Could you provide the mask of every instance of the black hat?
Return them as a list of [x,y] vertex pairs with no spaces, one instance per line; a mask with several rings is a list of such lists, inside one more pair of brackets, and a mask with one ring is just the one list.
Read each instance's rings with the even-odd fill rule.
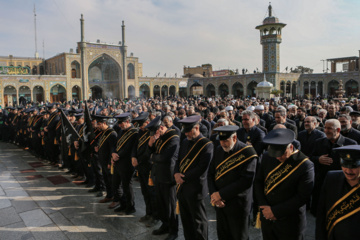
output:
[[332,149],[336,152],[339,153],[340,157],[340,163],[342,167],[349,168],[355,168],[360,167],[360,145],[347,145],[349,146],[345,146]]
[[269,156],[274,157],[279,157],[283,155],[286,150],[288,145],[293,142],[295,138],[295,134],[292,130],[288,129],[273,129],[275,130],[271,130],[264,138],[262,143],[267,144],[269,145],[268,150]]
[[107,119],[113,118],[113,117],[98,115],[91,115],[92,119],[95,119],[98,123],[102,122],[106,122],[109,120]]
[[161,124],[161,116],[158,116],[152,120],[145,128],[149,129],[150,133],[150,137],[151,135],[152,137],[159,128]]
[[215,128],[214,131],[220,132],[218,133],[219,139],[220,140],[226,140],[239,129],[239,127],[235,125],[226,125],[228,126],[223,126]]
[[57,107],[56,106],[56,104],[54,103],[52,103],[45,106],[50,109]]
[[353,111],[348,114],[351,116],[353,116],[360,117],[360,112],[358,111]]
[[149,112],[141,112],[138,117],[135,118],[131,121],[134,122],[139,122],[137,123],[141,124],[147,120],[149,116]]
[[18,106],[17,109],[20,110],[24,109],[24,107],[20,106]]
[[11,110],[15,110],[15,108],[10,106],[9,106],[7,107],[6,108],[6,109]]
[[82,118],[84,118],[84,114],[82,113],[78,113],[74,115],[76,118],[76,120],[78,120]]
[[129,112],[125,112],[127,113],[123,113],[115,116],[112,118],[116,118],[118,120],[118,124],[119,123],[129,120],[131,115]]
[[201,117],[200,115],[191,115],[191,116],[184,118],[178,121],[180,123],[182,123],[182,132],[187,133],[185,132],[190,132],[196,124],[200,121]]

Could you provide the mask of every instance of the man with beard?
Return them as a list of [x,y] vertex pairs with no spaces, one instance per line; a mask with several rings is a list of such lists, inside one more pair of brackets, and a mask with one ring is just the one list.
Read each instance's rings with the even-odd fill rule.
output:
[[183,131],[187,137],[182,142],[180,146],[179,157],[176,163],[174,176],[177,183],[177,193],[180,213],[183,226],[185,239],[208,239],[208,225],[204,200],[208,192],[206,178],[208,169],[213,153],[213,146],[212,142],[200,133],[200,123],[201,117],[198,115],[194,115],[178,121],[183,124]]
[[352,123],[352,127],[357,130],[360,130],[360,112],[356,111],[354,111],[349,114],[351,117]]
[[261,164],[256,176],[254,184],[256,198],[260,207],[259,216],[261,220],[261,229],[264,240],[286,239],[297,240],[301,240],[305,238],[306,219],[306,203],[310,198],[313,187],[314,173],[313,168],[313,164],[300,150],[295,150],[292,144],[295,138],[294,132],[288,129],[274,129],[264,138],[263,142],[269,145],[268,150],[263,156]]
[[179,145],[180,145],[179,138],[174,129],[168,129],[161,121],[161,116],[158,116],[145,127],[150,130],[150,139],[148,144],[152,153],[151,161],[154,163],[151,172],[151,176],[155,186],[156,197],[157,201],[157,208],[159,212],[159,218],[162,222],[162,225],[151,233],[154,235],[160,235],[168,233],[167,240],[172,240],[177,238],[178,234],[178,218],[175,212],[176,204],[176,188],[174,176],[174,170],[176,161],[178,157]]
[[325,240],[329,239],[336,240],[347,240],[358,239],[360,235],[360,230],[359,226],[360,218],[360,181],[360,145],[354,145],[337,148],[333,150],[339,153],[341,160],[341,170],[337,171],[331,171],[327,173],[321,192],[319,202],[316,223],[316,240]]
[[335,104],[330,104],[328,107],[328,111],[326,117],[324,117],[328,120],[329,119],[337,119],[339,114],[340,113],[336,112],[336,109]]
[[306,115],[306,110],[304,108],[300,107],[297,110],[297,114],[295,120],[296,125],[298,133],[299,132],[300,132],[304,130],[305,129],[304,122]]
[[249,216],[251,208],[252,198],[252,185],[254,178],[256,169],[257,155],[255,150],[251,145],[247,145],[241,142],[237,139],[236,132],[239,128],[233,125],[229,125],[216,128],[213,130],[219,132],[220,146],[216,149],[214,157],[209,168],[208,179],[209,193],[211,197],[211,204],[216,208],[217,230],[218,239],[223,240],[234,239],[249,240]]
[[316,125],[317,121],[315,117],[311,116],[309,116],[305,118],[304,122],[304,126],[305,130],[301,131],[298,136],[298,142],[299,140],[301,146],[301,150],[306,156],[310,156],[313,150],[313,146],[314,146],[316,140],[326,137],[325,133],[320,131],[316,129]]
[[341,127],[341,134],[345,137],[355,140],[358,143],[356,144],[360,144],[360,131],[357,130],[352,127],[352,121],[350,116],[349,115],[341,114],[338,119],[340,121]]
[[325,122],[325,130],[326,138],[322,138],[317,140],[313,146],[313,151],[310,157],[311,161],[314,163],[315,169],[315,179],[314,190],[312,196],[311,212],[315,217],[318,205],[318,200],[320,195],[320,191],[326,175],[328,171],[333,170],[341,170],[339,154],[333,151],[333,148],[350,145],[357,145],[356,141],[345,137],[340,134],[341,128],[340,122],[336,119],[330,119]]

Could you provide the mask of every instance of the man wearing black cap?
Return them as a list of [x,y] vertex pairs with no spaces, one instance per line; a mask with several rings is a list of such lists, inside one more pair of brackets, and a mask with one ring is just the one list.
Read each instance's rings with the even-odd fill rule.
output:
[[99,128],[103,131],[98,141],[98,146],[94,147],[96,153],[98,153],[98,157],[101,167],[101,171],[103,175],[104,180],[106,189],[106,194],[105,198],[99,201],[101,203],[105,203],[109,202],[113,200],[112,181],[111,170],[110,172],[111,164],[111,155],[113,148],[114,143],[116,142],[117,134],[112,128],[110,128],[107,122],[109,118],[104,116],[96,116],[98,122]]
[[247,145],[241,142],[237,139],[236,132],[239,128],[239,126],[229,125],[216,128],[213,130],[219,132],[220,145],[216,148],[214,157],[210,165],[208,176],[209,193],[211,197],[211,204],[216,207],[217,231],[218,239],[222,240],[233,239],[239,239],[244,240],[249,239],[249,216],[251,208],[252,198],[252,185],[256,169],[257,155],[255,150],[251,145]]
[[139,222],[144,222],[148,221],[150,224],[155,222],[157,217],[156,213],[157,209],[155,207],[154,201],[152,196],[154,191],[153,186],[148,185],[150,171],[151,169],[151,164],[149,160],[150,153],[148,145],[148,142],[150,138],[150,131],[145,128],[150,122],[148,112],[141,112],[138,117],[131,121],[138,123],[139,129],[135,145],[132,152],[132,165],[137,169],[138,175],[139,180],[141,188],[141,192],[143,196],[145,205],[145,215],[139,219]]
[[181,218],[184,231],[184,235],[185,239],[208,239],[208,226],[204,200],[208,193],[206,178],[209,165],[211,161],[213,153],[213,146],[212,142],[200,133],[200,123],[201,117],[198,115],[194,115],[178,121],[182,124],[186,138],[181,142],[179,156],[175,166],[174,176],[177,183],[177,194]]
[[113,149],[112,154],[113,174],[112,179],[114,195],[114,200],[109,206],[109,208],[114,208],[120,205],[115,211],[123,215],[127,215],[131,214],[135,212],[135,206],[134,195],[132,187],[132,177],[134,172],[134,168],[132,164],[131,156],[137,137],[137,129],[131,124],[131,120],[130,113],[127,112],[116,116],[119,125],[122,130],[118,133],[118,137]]
[[341,160],[340,162],[342,170],[334,171],[329,171],[326,176],[321,192],[319,202],[316,221],[316,240],[325,240],[329,239],[336,240],[346,240],[359,239],[360,233],[359,222],[360,224],[360,161],[360,145],[353,145],[336,148],[333,150],[339,153]]
[[301,240],[305,238],[306,218],[306,203],[310,198],[313,187],[314,175],[313,163],[304,154],[298,150],[294,150],[292,143],[295,138],[295,133],[288,129],[276,129],[271,131],[263,140],[264,143],[269,145],[268,151],[264,153],[262,161],[254,183],[256,197],[259,205],[260,211],[258,216],[261,220],[262,235],[264,240],[271,239],[282,239]]
[[50,116],[47,125],[44,129],[45,132],[47,132],[47,141],[46,145],[48,150],[49,156],[49,160],[52,164],[57,162],[56,149],[54,142],[56,135],[56,128],[57,124],[60,119],[59,115],[58,115],[56,106],[54,103],[47,106],[50,112]]
[[151,172],[153,183],[154,181],[157,203],[157,208],[159,212],[159,218],[162,222],[162,226],[151,233],[154,235],[160,235],[169,233],[167,240],[177,239],[178,230],[178,218],[175,213],[176,203],[176,189],[174,175],[175,162],[177,161],[179,148],[179,137],[174,129],[168,129],[161,121],[161,117],[159,115],[146,126],[150,131],[150,135],[149,146],[152,153],[151,161],[154,163]]

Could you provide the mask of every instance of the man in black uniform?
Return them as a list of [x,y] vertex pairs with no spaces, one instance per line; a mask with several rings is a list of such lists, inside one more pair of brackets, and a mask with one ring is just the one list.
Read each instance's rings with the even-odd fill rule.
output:
[[116,116],[119,125],[122,130],[118,133],[118,137],[113,149],[112,154],[113,173],[112,180],[113,187],[114,197],[113,203],[110,204],[109,208],[113,208],[118,206],[120,203],[120,208],[114,209],[118,212],[122,215],[128,215],[135,212],[135,208],[134,195],[132,187],[132,177],[134,172],[134,168],[132,165],[131,154],[135,145],[137,137],[137,129],[131,124],[131,120],[130,113],[128,112]]
[[294,150],[292,143],[295,137],[295,133],[291,130],[287,129],[276,129],[271,131],[264,139],[264,143],[269,145],[268,152],[264,153],[260,168],[255,179],[254,187],[257,200],[260,207],[260,214],[262,232],[264,240],[303,240],[305,236],[306,220],[306,203],[310,198],[313,187],[314,177],[314,172],[313,163],[303,153],[298,150]]
[[155,187],[157,203],[157,208],[159,212],[159,218],[162,222],[162,226],[151,233],[154,235],[161,235],[169,232],[169,234],[166,239],[171,240],[176,239],[178,235],[178,218],[175,212],[176,204],[176,188],[174,176],[174,172],[175,164],[177,160],[180,142],[179,141],[179,137],[174,129],[167,129],[164,123],[160,122],[162,117],[158,116],[151,121],[146,127],[150,130],[150,135],[149,146],[152,153],[151,161],[153,162],[153,167],[151,171],[152,177]]
[[111,178],[112,178],[110,169],[111,159],[111,155],[113,148],[114,143],[116,143],[117,133],[113,129],[109,127],[107,122],[109,119],[109,117],[101,116],[96,116],[99,127],[102,131],[101,135],[98,142],[98,146],[94,147],[94,151],[98,153],[98,159],[101,166],[101,171],[103,175],[104,180],[106,189],[106,197],[98,202],[102,203],[106,203],[112,201],[113,199],[112,183]]
[[177,183],[177,194],[181,218],[184,231],[184,235],[185,239],[208,239],[208,226],[204,200],[208,193],[207,182],[207,174],[209,165],[213,155],[213,146],[212,142],[200,133],[200,125],[199,125],[201,118],[199,115],[194,115],[178,121],[183,125],[183,131],[187,138],[183,140],[180,146],[179,157],[175,166],[175,174],[174,176]]
[[360,233],[359,223],[360,223],[360,172],[360,145],[353,145],[351,146],[344,146],[333,150],[339,153],[341,160],[340,162],[342,170],[328,172],[324,182],[320,196],[316,221],[316,240],[348,240],[359,239]]
[[57,162],[57,158],[56,154],[57,152],[55,144],[56,131],[56,127],[59,120],[60,120],[60,116],[58,114],[57,109],[55,104],[54,103],[52,104],[46,105],[50,112],[50,116],[46,126],[44,129],[45,132],[47,132],[47,141],[46,146],[48,149],[49,156],[49,160],[52,164]]
[[249,239],[249,216],[251,208],[252,198],[252,186],[256,170],[257,156],[255,149],[251,145],[247,145],[241,142],[237,139],[236,132],[239,129],[238,126],[229,125],[216,128],[213,130],[219,132],[220,146],[215,150],[215,154],[210,166],[208,176],[208,180],[209,192],[211,196],[211,204],[216,207],[217,229],[218,239],[223,240],[235,239],[245,240]]

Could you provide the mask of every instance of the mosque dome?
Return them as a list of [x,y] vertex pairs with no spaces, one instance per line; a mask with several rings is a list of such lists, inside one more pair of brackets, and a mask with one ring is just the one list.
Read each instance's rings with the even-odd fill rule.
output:
[[266,17],[263,21],[263,24],[270,24],[279,23],[279,19],[277,17],[273,16],[268,16],[270,17]]
[[193,74],[190,78],[203,78],[204,76],[200,74],[196,73],[197,74]]
[[267,81],[263,81],[259,83],[258,82],[257,87],[273,87],[273,84]]

